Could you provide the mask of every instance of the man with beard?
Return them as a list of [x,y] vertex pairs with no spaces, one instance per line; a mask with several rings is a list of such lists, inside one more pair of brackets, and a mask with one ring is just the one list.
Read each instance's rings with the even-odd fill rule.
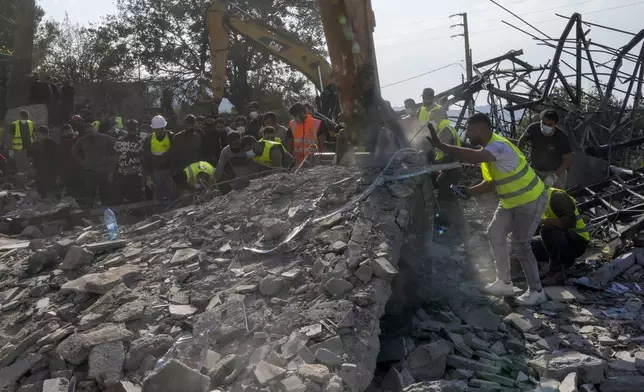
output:
[[144,182],[142,162],[143,162],[143,141],[139,136],[138,120],[129,120],[126,125],[127,135],[119,138],[115,144],[115,150],[119,157],[115,179],[116,198],[115,200],[117,204],[122,204],[126,199],[130,202],[138,202],[143,200],[143,192]]
[[248,122],[246,130],[246,134],[254,137],[259,140],[261,131],[264,125],[263,116],[260,114],[258,102],[251,102],[248,106],[248,111],[249,113],[248,118]]
[[220,118],[209,118],[205,120],[203,131],[203,154],[204,160],[215,166],[219,160],[220,155],[226,144],[227,135],[226,134],[224,121]]
[[219,186],[221,193],[228,193],[230,189],[237,190],[246,187],[251,179],[255,178],[256,175],[262,171],[262,167],[249,157],[246,152],[242,147],[242,137],[240,133],[234,131],[229,133],[227,138],[228,146],[223,149],[216,167],[214,179],[218,185],[223,182],[227,183]]
[[203,153],[203,143],[201,135],[197,130],[196,117],[193,115],[187,115],[184,120],[186,127],[186,129],[175,135],[172,141],[172,146],[171,151],[174,171],[177,172],[182,170],[193,163],[201,161]]
[[56,184],[61,182],[57,172],[57,158],[58,144],[49,137],[49,129],[45,126],[40,126],[37,131],[37,140],[31,146],[27,153],[28,157],[32,159],[34,168],[36,172],[36,189],[42,198],[48,197],[56,188]]
[[84,177],[85,191],[83,205],[90,208],[94,205],[97,189],[99,194],[101,203],[105,205],[111,204],[111,181],[118,157],[114,149],[115,139],[107,135],[98,133],[92,126],[91,130],[88,128],[86,136],[79,139],[74,145],[71,150],[71,154],[80,162],[84,170]]

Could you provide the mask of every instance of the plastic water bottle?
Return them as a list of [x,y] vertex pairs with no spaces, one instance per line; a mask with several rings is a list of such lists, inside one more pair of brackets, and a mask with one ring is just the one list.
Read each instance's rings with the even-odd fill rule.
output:
[[104,213],[104,222],[106,226],[108,238],[111,241],[118,239],[118,226],[116,217],[112,210],[106,207]]

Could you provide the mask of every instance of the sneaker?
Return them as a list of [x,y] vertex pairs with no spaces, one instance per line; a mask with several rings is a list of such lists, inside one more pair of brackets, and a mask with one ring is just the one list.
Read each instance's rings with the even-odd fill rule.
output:
[[535,291],[528,289],[525,293],[515,299],[517,305],[522,306],[536,306],[548,301],[546,294],[543,290],[539,291]]
[[507,297],[514,296],[514,287],[512,282],[506,283],[497,279],[494,283],[486,285],[482,290],[484,293],[495,296],[502,297]]

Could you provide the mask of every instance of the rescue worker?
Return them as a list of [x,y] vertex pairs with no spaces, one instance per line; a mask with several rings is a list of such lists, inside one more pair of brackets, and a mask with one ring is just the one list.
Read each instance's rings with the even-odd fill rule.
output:
[[231,190],[237,190],[242,189],[250,184],[250,180],[254,178],[263,168],[249,157],[242,147],[242,137],[239,132],[233,131],[228,134],[227,139],[228,146],[223,149],[215,170],[214,179],[219,186],[220,192],[227,193]]
[[[248,157],[252,159],[257,163],[269,169],[282,168],[288,168],[293,165],[294,159],[292,155],[288,153],[282,143],[268,140],[257,141],[253,136],[245,136],[242,141],[242,148],[246,153]],[[271,126],[264,129],[270,134],[274,134],[274,130]]]
[[143,150],[144,162],[144,173],[146,177],[146,187],[154,189],[155,199],[162,204],[164,204],[170,201],[173,193],[171,151],[173,136],[170,132],[166,130],[167,122],[163,116],[156,116],[151,121],[151,130],[153,131],[144,142]]
[[583,255],[586,251],[591,238],[584,221],[577,207],[575,200],[563,190],[550,187],[548,191],[548,202],[541,219],[541,225],[539,229],[539,236],[533,238],[531,245],[533,253],[538,261],[549,263],[548,272],[542,282],[545,286],[564,285],[566,277],[566,270],[572,266],[577,258]]
[[40,126],[37,131],[37,140],[31,146],[27,152],[28,156],[33,160],[33,166],[36,172],[35,184],[38,192],[42,198],[46,198],[55,191],[57,183],[60,184],[61,181],[57,172],[58,167],[57,162],[58,144],[50,138],[49,129],[45,126]]
[[174,176],[173,179],[177,186],[183,187],[189,190],[201,190],[206,189],[213,183],[215,168],[210,163],[203,161],[199,161],[189,165],[180,173]]
[[488,229],[488,234],[495,259],[497,280],[483,289],[485,293],[497,296],[514,296],[514,289],[511,278],[510,257],[510,250],[507,244],[507,234],[512,233],[512,249],[521,263],[528,285],[528,290],[516,299],[517,304],[529,306],[540,304],[547,300],[540,279],[537,261],[531,249],[531,239],[539,225],[547,200],[544,184],[530,167],[524,155],[508,140],[493,133],[491,121],[487,115],[478,112],[469,118],[467,126],[467,134],[473,144],[484,148],[474,149],[448,145],[441,140],[433,126],[429,125],[431,144],[456,160],[474,164],[480,164],[484,181],[476,186],[464,189],[463,193],[469,196],[476,196],[495,191],[501,200]]
[[447,114],[440,104],[435,103],[435,91],[431,88],[425,88],[422,94],[423,104],[418,113],[418,121],[421,126],[430,122],[434,128],[438,129],[441,122],[447,119]]
[[[264,121],[264,129],[267,127],[271,127],[275,129],[275,141],[281,142],[287,150],[287,151],[292,152],[293,146],[293,137],[292,133],[290,129],[280,124],[277,114],[274,112],[268,112],[263,115]],[[266,138],[265,132],[262,138]]]
[[325,140],[325,136],[319,132],[321,127],[321,121],[314,118],[308,113],[305,105],[298,103],[291,107],[289,112],[293,117],[291,124],[291,131],[293,135],[293,155],[296,161],[297,167],[306,159],[309,154],[321,151],[321,146],[324,146]]
[[15,161],[16,168],[18,176],[25,177],[30,171],[30,165],[27,156],[27,152],[31,146],[35,141],[35,134],[34,123],[30,120],[28,111],[24,110],[19,112],[20,120],[14,121],[11,127],[12,132],[6,134],[11,135],[11,149],[9,152],[9,157]]
[[196,117],[193,115],[187,115],[184,120],[186,128],[174,136],[171,150],[174,170],[177,171],[181,170],[195,162],[201,161],[203,157],[203,142],[201,134],[198,130]]

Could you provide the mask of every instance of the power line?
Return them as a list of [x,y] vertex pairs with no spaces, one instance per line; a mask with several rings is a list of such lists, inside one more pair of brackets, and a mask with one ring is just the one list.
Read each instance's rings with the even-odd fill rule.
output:
[[381,86],[381,90],[382,89],[396,85],[412,80],[416,79],[429,74],[442,70],[455,65],[462,66],[460,63],[452,63],[445,66],[426,72],[406,79],[402,80],[383,86]]
[[[408,45],[428,42],[445,39],[451,38],[451,36],[443,36],[439,37],[434,37],[430,39],[420,40],[408,42],[379,45],[376,47],[386,47],[403,46]],[[640,1],[632,3],[618,6],[605,8],[587,12],[585,12],[581,15],[586,15],[591,14],[613,10],[644,4],[644,1]],[[469,32],[472,34],[481,34],[500,31],[504,30],[511,29],[511,27],[504,27],[500,28],[480,31],[475,31]],[[561,18],[556,18],[547,20],[534,22],[534,24],[548,23],[555,21],[561,21]]]

